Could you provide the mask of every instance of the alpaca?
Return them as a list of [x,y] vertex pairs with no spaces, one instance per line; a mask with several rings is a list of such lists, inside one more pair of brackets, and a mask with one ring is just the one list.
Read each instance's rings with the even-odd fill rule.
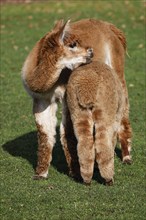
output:
[[[31,52],[28,56],[24,64],[22,71],[23,84],[27,91],[33,98],[33,111],[38,132],[38,161],[36,170],[36,174],[33,179],[37,179],[46,178],[48,174],[48,168],[50,164],[52,157],[52,150],[55,142],[56,126],[57,121],[56,118],[57,104],[57,100],[62,99],[65,89],[63,82],[60,81],[59,78],[62,72],[66,68],[72,70],[80,65],[84,63],[88,63],[93,55],[93,52],[91,48],[81,47],[73,34],[70,34],[69,25],[70,27],[69,21],[64,24],[60,20],[55,26],[51,32],[46,34],[43,38],[39,40]],[[66,70],[67,75],[68,73]]]
[[[52,157],[52,151],[55,141],[55,135],[56,133],[55,126],[57,122],[56,115],[58,101],[62,101],[63,111],[61,129],[61,141],[64,147],[64,151],[69,169],[72,173],[72,167],[76,164],[75,139],[74,133],[71,125],[71,121],[68,113],[64,105],[66,101],[64,97],[65,87],[71,72],[67,70],[78,67],[82,63],[88,62],[93,53],[91,49],[88,52],[88,56],[83,59],[77,55],[78,51],[77,49],[79,46],[79,54],[82,46],[83,53],[86,52],[83,48],[93,48],[94,52],[94,57],[92,58],[94,61],[99,60],[111,66],[116,72],[120,79],[124,93],[126,98],[125,115],[123,122],[123,136],[121,136],[121,143],[123,158],[124,163],[131,163],[130,149],[131,147],[131,136],[132,134],[129,119],[129,109],[128,96],[124,73],[124,63],[126,47],[126,40],[122,32],[113,25],[109,23],[92,19],[84,19],[71,24],[69,22],[63,26],[63,22],[59,21],[51,32],[46,35],[38,42],[30,53],[25,62],[22,71],[22,77],[24,86],[33,99],[33,112],[35,119],[38,132],[38,161],[37,163],[35,179],[47,178],[48,170]],[[64,58],[67,54],[71,58]],[[69,54],[70,54],[75,56],[73,59]],[[66,67],[69,69],[62,69]],[[64,55],[62,53],[64,49]]]
[[[126,43],[126,39],[123,33],[116,27],[114,25],[107,22],[95,20],[96,19],[84,19],[71,24],[71,32],[77,36],[78,40],[82,46],[90,46],[94,50],[94,55],[92,60],[96,62],[97,60],[102,62],[106,64],[113,69],[114,69],[116,74],[117,74],[122,85],[122,89],[125,97],[125,104],[123,116],[121,123],[121,132],[117,134],[121,145],[122,155],[122,159],[123,163],[130,164],[132,163],[131,154],[131,147],[132,131],[129,119],[129,104],[127,88],[124,73],[124,65],[125,55],[127,48]],[[70,176],[78,176],[79,171],[78,167],[78,159],[77,155],[76,148],[77,141],[75,137],[69,112],[66,106],[66,99],[64,96],[62,103],[63,110],[62,117],[62,122],[60,127],[61,141],[69,169]]]
[[126,99],[122,87],[122,85],[117,75],[114,70],[107,65],[99,61],[91,63],[87,65],[82,66],[73,71],[69,79],[66,90],[66,96],[67,104],[70,114],[73,125],[74,133],[76,137],[77,141],[77,152],[79,161],[80,169],[81,176],[85,184],[90,184],[92,178],[93,172],[94,164],[95,160],[98,164],[98,165],[101,176],[105,179],[106,183],[110,185],[113,183],[114,169],[114,151],[117,139],[117,135],[122,136],[123,134],[123,128],[122,122],[123,118]]

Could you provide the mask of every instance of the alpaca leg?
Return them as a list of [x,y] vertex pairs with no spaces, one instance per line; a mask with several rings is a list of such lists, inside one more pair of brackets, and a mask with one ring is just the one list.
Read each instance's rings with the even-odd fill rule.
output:
[[[125,78],[124,75],[124,63],[120,56],[120,61],[119,59],[117,63],[117,59],[115,59],[115,66],[114,68],[118,74],[120,78],[122,85],[125,98],[125,104],[124,108],[123,117],[121,125],[123,131],[121,131],[121,135],[125,136],[125,138],[119,138],[121,143],[122,152],[123,158],[123,162],[126,163],[132,163],[130,154],[132,139],[132,130],[129,117],[129,108],[130,108],[128,95],[128,91]],[[120,63],[121,61],[120,68],[119,67],[119,61]],[[126,135],[127,131],[129,133]]]
[[35,179],[47,178],[48,174],[48,170],[50,163],[52,159],[52,150],[55,143],[56,126],[57,120],[56,118],[57,104],[55,103],[50,104],[48,101],[44,100],[34,100],[34,108],[33,108],[38,135],[38,160],[36,170],[36,175],[34,176],[34,180]]
[[83,113],[80,115],[78,115],[78,119],[77,121],[75,120],[73,121],[75,134],[78,142],[77,149],[80,167],[80,172],[83,180],[85,184],[90,184],[93,175],[93,171],[94,165],[95,155],[93,139],[93,123],[92,118],[87,114]]
[[123,115],[123,119],[122,117],[120,131],[118,132],[118,136],[121,146],[122,154],[122,158],[123,162],[127,164],[131,164],[132,162],[130,153],[131,149],[132,137],[132,130],[129,118],[129,106],[128,93],[126,85],[126,83],[124,80],[124,87],[123,87],[125,94],[125,105]]
[[118,135],[118,137],[121,144],[122,154],[122,159],[124,163],[131,164],[132,162],[130,153],[131,149],[131,145],[132,131],[129,120],[124,118],[123,118],[121,122],[120,132],[119,130]]
[[95,128],[95,139],[94,148],[95,146],[96,162],[98,163],[98,167],[101,175],[105,180],[107,185],[111,185],[113,184],[114,170],[114,149],[113,142],[115,142],[115,137],[113,137],[113,133],[112,128],[107,128],[106,126],[102,125],[98,125],[98,127],[96,123]]
[[79,178],[80,174],[78,158],[77,153],[77,141],[74,133],[73,126],[70,116],[70,112],[69,111],[65,100],[63,100],[63,107],[62,122],[60,127],[60,131],[61,141],[63,148],[67,163],[69,170],[69,175],[76,178]]

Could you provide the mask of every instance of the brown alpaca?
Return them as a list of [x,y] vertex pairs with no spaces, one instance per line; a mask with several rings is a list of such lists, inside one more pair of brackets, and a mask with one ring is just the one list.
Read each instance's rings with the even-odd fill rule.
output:
[[[113,69],[114,69],[119,78],[122,85],[122,89],[125,97],[125,103],[123,117],[121,123],[121,130],[118,134],[118,138],[120,142],[122,151],[122,159],[124,163],[131,164],[131,154],[130,156],[132,131],[129,119],[129,104],[127,88],[124,73],[124,64],[126,48],[126,40],[124,34],[112,24],[106,22],[100,21],[93,19],[86,19],[73,23],[71,26],[71,31],[77,36],[78,40],[82,46],[88,46],[92,47],[94,52],[93,61],[100,61],[108,65]],[[61,140],[66,158],[68,165],[70,174],[75,176],[79,172],[78,167],[78,160],[76,152],[76,147],[77,142],[74,133],[74,131],[68,110],[66,107],[66,99],[63,99],[63,109],[62,122],[60,130],[61,136]]]
[[[80,64],[88,61],[92,54],[92,50],[88,50],[88,56],[85,48],[94,48],[94,56],[93,60],[99,60],[115,69],[122,83],[124,93],[127,100],[125,110],[125,117],[123,121],[123,132],[121,136],[121,143],[123,155],[123,161],[127,162],[131,162],[130,155],[131,129],[129,121],[129,110],[128,97],[125,79],[124,76],[124,61],[126,46],[126,41],[122,32],[113,25],[105,22],[92,19],[85,19],[69,25],[69,23],[63,25],[61,21],[57,23],[53,30],[42,38],[35,46],[25,61],[22,71],[23,82],[26,89],[33,99],[33,111],[38,131],[38,160],[35,179],[46,178],[48,173],[48,168],[52,158],[52,150],[55,142],[56,126],[57,120],[56,116],[57,106],[57,100],[63,100],[65,102],[64,96],[65,86],[69,77],[69,72],[63,68],[68,67],[66,68],[72,69],[78,67]],[[69,114],[63,112],[63,122],[61,128],[61,139],[64,147],[64,151],[66,156],[69,169],[72,170],[72,165],[77,161],[76,152],[74,146],[76,146],[74,134],[73,130],[71,126],[71,122]]]
[[125,97],[120,80],[116,73],[107,65],[101,62],[97,61],[78,68],[79,69],[74,70],[69,79],[67,87],[67,103],[71,117],[73,125],[74,131],[77,141],[77,152],[80,166],[80,170],[84,183],[90,184],[93,173],[94,163],[95,159],[98,165],[101,175],[105,180],[107,184],[112,184],[113,180],[114,172],[114,151],[118,134],[120,137],[123,132],[123,128],[122,121],[124,117],[125,104],[126,100]]
[[[72,70],[77,67],[83,63],[87,63],[93,55],[92,49],[82,48],[77,42],[77,40],[73,34],[70,34],[69,27],[69,21],[65,24],[61,21],[59,21],[51,32],[47,34],[41,39],[37,43],[27,58],[24,64],[22,71],[23,82],[26,89],[33,99],[33,111],[35,118],[37,128],[38,132],[38,161],[36,171],[35,179],[46,178],[48,174],[48,168],[50,164],[52,157],[52,150],[55,142],[56,126],[57,121],[56,118],[57,104],[57,100],[62,99],[65,89],[63,81],[59,78],[62,71],[65,68]],[[68,78],[68,73],[66,70],[66,78]]]

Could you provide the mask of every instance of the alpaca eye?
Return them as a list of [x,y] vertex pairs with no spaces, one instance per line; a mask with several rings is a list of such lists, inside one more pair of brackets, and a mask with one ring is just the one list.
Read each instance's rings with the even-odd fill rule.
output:
[[68,47],[73,48],[77,46],[77,44],[78,43],[74,42],[68,45],[70,46]]

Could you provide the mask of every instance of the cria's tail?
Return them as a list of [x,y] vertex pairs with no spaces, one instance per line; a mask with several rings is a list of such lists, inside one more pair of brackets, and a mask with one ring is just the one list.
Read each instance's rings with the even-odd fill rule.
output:
[[89,86],[87,90],[87,86],[86,85],[82,85],[82,88],[78,88],[76,92],[77,92],[77,96],[78,104],[82,107],[88,109],[92,109],[94,106],[96,102],[96,91],[94,91],[94,88]]

